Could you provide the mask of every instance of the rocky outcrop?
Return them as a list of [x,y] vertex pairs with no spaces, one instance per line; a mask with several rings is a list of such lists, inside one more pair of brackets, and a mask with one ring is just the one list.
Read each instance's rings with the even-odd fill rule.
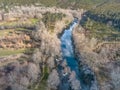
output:
[[[108,43],[102,42],[94,38],[88,38],[86,33],[84,29],[80,26],[78,26],[73,32],[73,37],[75,49],[75,53],[80,63],[80,67],[85,68],[91,68],[91,70],[95,73],[97,81],[98,81],[98,85],[100,90],[119,90],[120,80],[119,75],[120,77],[120,54],[119,56],[120,50],[120,43],[114,43],[110,42]],[[98,46],[99,46],[99,48],[95,48]],[[88,80],[90,79],[92,78],[88,78]],[[92,88],[91,90],[93,90]]]

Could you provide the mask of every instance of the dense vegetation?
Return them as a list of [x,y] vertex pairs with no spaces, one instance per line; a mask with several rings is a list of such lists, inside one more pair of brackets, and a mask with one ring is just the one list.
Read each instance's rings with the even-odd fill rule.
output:
[[63,17],[65,17],[65,14],[59,13],[52,13],[49,12],[45,13],[43,18],[42,19],[42,20],[45,24],[46,28],[52,31],[54,30],[54,28],[56,21],[61,20],[62,20]]
[[105,4],[101,4],[92,9],[89,10],[84,14],[83,19],[81,22],[81,23],[86,30],[87,30],[92,34],[88,34],[92,37],[95,37],[99,39],[105,40],[109,41],[107,40],[120,40],[120,15],[119,16],[120,12],[120,4],[119,0],[112,0],[114,1],[103,3]]
[[117,29],[113,27],[100,22],[92,20],[93,19],[87,18],[86,21],[81,22],[84,28],[86,29],[87,33],[88,33],[90,34],[86,34],[90,37],[94,37],[100,40],[105,40],[109,41],[118,40],[116,41],[120,40],[120,31]]
[[104,4],[100,6],[99,6],[94,9],[93,9],[88,12],[87,13],[88,16],[93,19],[97,21],[99,21],[103,23],[107,23],[106,24],[111,21],[111,23],[114,27],[119,28],[120,28],[119,26],[120,22],[120,2],[109,2]]
[[33,4],[32,5],[37,3],[47,6],[54,6],[66,8],[71,8],[75,9],[83,7],[81,8],[90,8],[95,6],[99,4],[100,3],[102,3],[110,0],[26,0],[28,1],[24,0],[0,0],[1,6],[1,7],[5,7],[7,4],[7,6],[16,5],[27,5],[25,4],[29,5]]

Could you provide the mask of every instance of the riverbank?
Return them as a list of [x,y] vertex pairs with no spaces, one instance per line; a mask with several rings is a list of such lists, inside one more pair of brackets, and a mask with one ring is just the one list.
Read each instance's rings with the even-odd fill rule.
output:
[[[94,72],[90,72],[88,71],[88,76],[84,74],[83,78],[85,82],[90,83],[88,82],[92,80],[90,79],[95,79],[98,81],[92,82],[94,86],[90,88],[94,88],[98,83],[98,89],[94,89],[97,90],[119,90],[119,73],[120,75],[119,67],[120,69],[119,63],[120,55],[117,53],[119,53],[120,45],[119,43],[103,43],[97,39],[93,37],[94,38],[91,38],[87,37],[89,33],[85,32],[85,29],[80,26],[78,26],[73,32],[73,39],[75,48],[75,52],[76,56],[79,61],[79,65],[81,69],[82,68],[84,73],[86,72],[87,74],[87,69],[88,69],[92,69],[90,70]],[[91,76],[92,74],[93,76],[95,72],[95,74],[96,77]],[[100,44],[101,43],[103,44]]]

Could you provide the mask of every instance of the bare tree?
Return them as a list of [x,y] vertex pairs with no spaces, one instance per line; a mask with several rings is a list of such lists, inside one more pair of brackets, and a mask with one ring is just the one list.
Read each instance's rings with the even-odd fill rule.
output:
[[27,87],[25,87],[19,84],[15,83],[16,84],[12,84],[9,88],[11,88],[7,90],[28,90]]
[[28,66],[28,76],[32,83],[33,82],[36,80],[37,80],[38,76],[40,72],[38,67],[33,63],[29,63]]
[[115,88],[113,89],[118,90],[120,89],[120,68],[118,66],[113,72],[112,70],[111,76],[113,83],[113,84]]
[[37,65],[39,63],[42,62],[42,55],[39,49],[36,49],[33,54],[32,59]]
[[21,77],[20,81],[20,85],[22,85],[26,87],[28,87],[29,83],[29,79],[25,76]]
[[58,73],[55,69],[53,70],[52,71],[49,76],[48,79],[48,86],[53,89],[57,89],[57,85],[58,86],[60,82],[58,74]]
[[54,59],[55,58],[52,57],[48,58],[47,62],[50,69],[51,69],[56,66],[55,65]]

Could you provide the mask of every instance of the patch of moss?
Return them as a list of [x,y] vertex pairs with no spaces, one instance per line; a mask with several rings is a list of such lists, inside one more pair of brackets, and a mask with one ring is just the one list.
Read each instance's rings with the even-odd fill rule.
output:
[[32,18],[28,20],[33,24],[35,24],[40,20],[36,18]]

